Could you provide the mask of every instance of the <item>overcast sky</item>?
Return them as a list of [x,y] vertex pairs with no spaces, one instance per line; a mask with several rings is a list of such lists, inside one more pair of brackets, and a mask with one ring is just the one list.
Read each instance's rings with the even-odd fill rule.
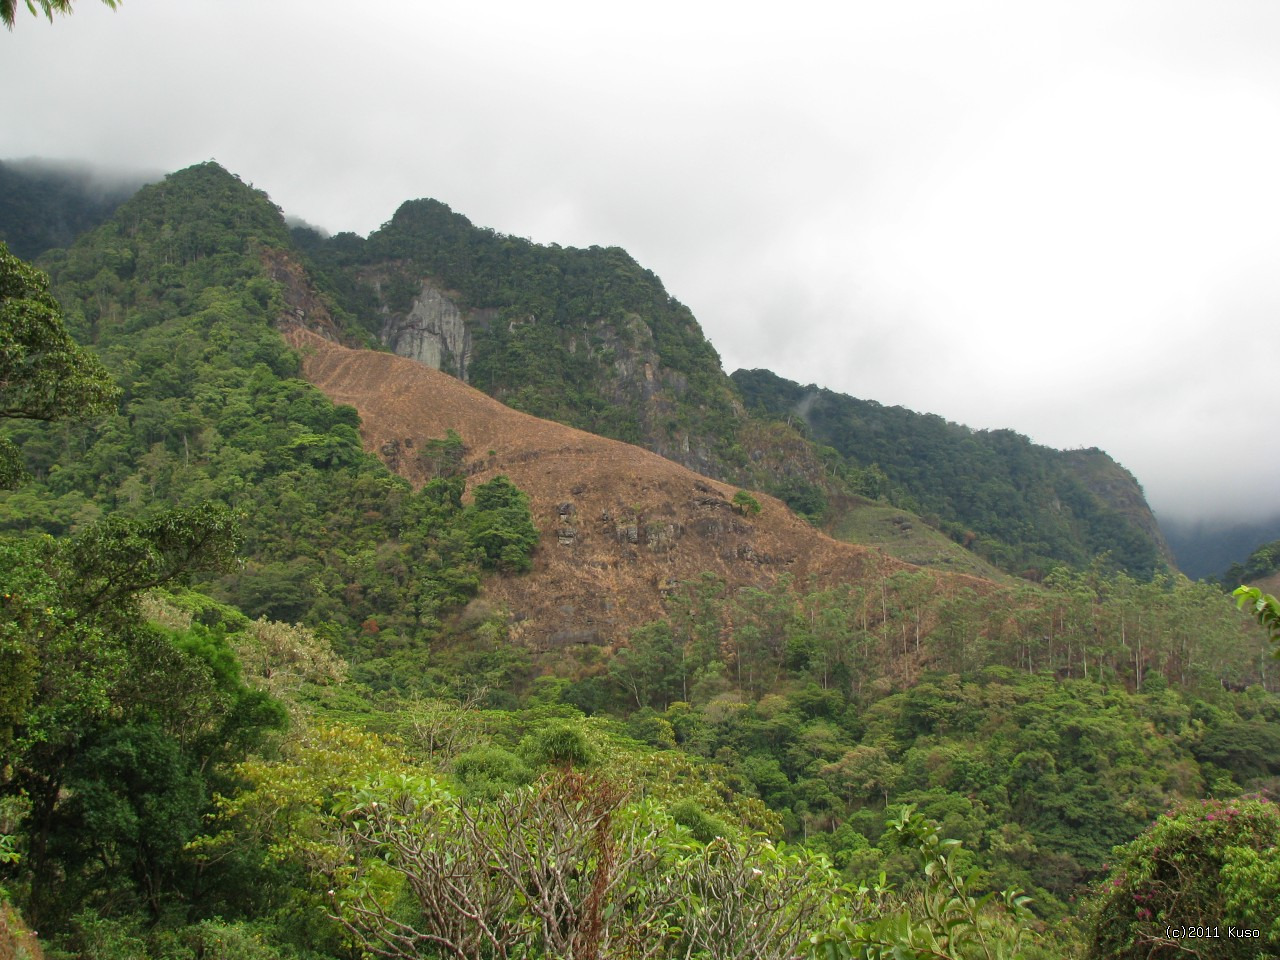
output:
[[693,310],[729,369],[753,367],[982,428],[1010,427],[1052,447],[1101,446],[1134,472],[1161,518],[1280,513],[1273,401],[1280,354],[1280,3],[1224,0],[790,3],[613,3],[296,0],[124,0],[116,13],[91,0],[77,0],[76,13],[50,24],[25,13],[0,41],[0,158],[45,156],[167,171],[212,158],[269,193],[284,210],[329,231],[376,229],[406,198],[436,197],[479,224],[544,243],[623,246]]

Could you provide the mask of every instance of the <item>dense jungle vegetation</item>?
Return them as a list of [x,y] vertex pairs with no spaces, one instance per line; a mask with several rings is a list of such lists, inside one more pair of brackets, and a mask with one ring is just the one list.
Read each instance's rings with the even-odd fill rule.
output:
[[0,398],[9,463],[0,510],[0,896],[17,907],[49,958],[668,957],[1038,958],[1172,956],[1184,944],[1168,927],[1220,925],[1220,939],[1196,942],[1203,957],[1263,958],[1280,951],[1280,818],[1268,797],[1280,788],[1280,699],[1267,637],[1215,587],[1172,577],[1135,578],[1102,561],[1048,573],[1041,582],[940,590],[924,571],[826,591],[784,580],[773,587],[736,589],[709,575],[673,590],[663,619],[636,627],[621,649],[548,662],[508,639],[507,613],[472,602],[484,577],[527,575],[538,539],[523,494],[502,478],[464,495],[455,435],[427,451],[437,476],[417,492],[360,449],[358,417],[298,379],[298,360],[271,326],[285,306],[262,255],[294,243],[270,200],[210,163],[139,192],[99,228],[41,260],[54,284],[0,250]]

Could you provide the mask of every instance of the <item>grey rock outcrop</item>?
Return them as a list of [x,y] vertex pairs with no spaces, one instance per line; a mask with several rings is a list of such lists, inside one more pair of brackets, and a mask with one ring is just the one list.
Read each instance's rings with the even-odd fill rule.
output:
[[455,302],[425,280],[406,315],[388,315],[384,324],[381,338],[384,344],[396,354],[410,358],[429,367],[449,373],[466,382],[472,351],[472,339],[465,317]]

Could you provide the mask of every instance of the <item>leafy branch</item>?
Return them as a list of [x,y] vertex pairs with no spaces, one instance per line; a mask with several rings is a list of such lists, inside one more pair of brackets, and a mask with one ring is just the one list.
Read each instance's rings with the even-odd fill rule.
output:
[[[51,23],[54,13],[70,14],[72,6],[72,0],[25,0],[25,4],[30,13],[34,15],[43,13]],[[14,26],[17,6],[17,0],[0,0],[0,19],[11,31]],[[113,10],[117,7],[121,0],[103,0],[101,1]]]
[[914,900],[895,899],[892,886],[885,883],[883,873],[878,881],[857,891],[865,919],[842,918],[830,931],[813,937],[814,956],[823,960],[1015,960],[1024,956],[1023,946],[1032,918],[1028,905],[1031,899],[1015,890],[973,895],[977,871],[963,872],[957,856],[961,841],[941,838],[937,823],[915,812],[914,805],[906,805],[887,821],[887,826],[916,850],[925,880],[924,888]]
[[1280,658],[1280,601],[1273,595],[1264,593],[1257,588],[1242,585],[1231,594],[1236,598],[1238,608],[1242,610],[1248,609],[1262,627],[1266,630],[1271,641],[1278,645],[1273,654]]

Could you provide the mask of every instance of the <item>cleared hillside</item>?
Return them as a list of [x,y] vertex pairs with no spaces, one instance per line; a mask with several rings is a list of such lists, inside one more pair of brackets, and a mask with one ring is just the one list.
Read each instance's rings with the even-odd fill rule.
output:
[[[650,452],[512,410],[450,376],[394,354],[348,349],[300,326],[291,324],[283,334],[302,354],[304,375],[337,403],[351,405],[361,413],[363,445],[416,485],[430,477],[429,463],[420,454],[429,442],[455,430],[468,446],[463,465],[471,486],[504,473],[528,494],[542,540],[531,575],[498,579],[486,586],[486,599],[505,605],[516,619],[516,634],[539,649],[569,643],[616,644],[634,626],[660,616],[662,595],[708,571],[736,586],[770,586],[785,574],[812,586],[879,579],[911,567],[880,552],[830,539],[793,515],[779,500],[758,493],[759,514],[740,513],[731,503],[737,488],[704,477]],[[940,590],[985,583],[969,577],[939,578]]]

